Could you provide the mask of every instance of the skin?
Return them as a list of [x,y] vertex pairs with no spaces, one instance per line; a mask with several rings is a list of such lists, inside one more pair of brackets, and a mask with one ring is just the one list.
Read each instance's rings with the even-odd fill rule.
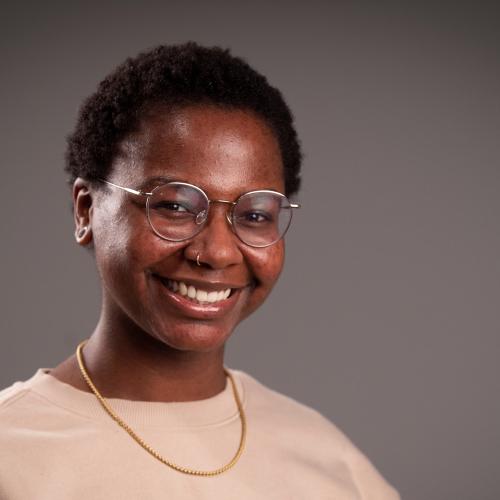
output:
[[[265,248],[253,248],[241,242],[233,232],[226,218],[227,205],[213,203],[206,226],[199,234],[187,241],[171,242],[158,238],[147,222],[144,200],[114,187],[96,188],[82,179],[76,179],[73,190],[76,237],[79,244],[93,249],[102,285],[102,308],[98,324],[84,349],[85,364],[94,382],[103,396],[145,401],[189,401],[210,397],[225,389],[225,377],[223,366],[224,345],[236,326],[263,303],[280,275],[284,259],[284,240]],[[283,168],[279,146],[274,134],[262,119],[245,110],[230,110],[208,105],[198,105],[167,111],[156,108],[144,118],[138,131],[121,143],[108,180],[120,186],[148,190],[161,183],[150,179],[160,176],[197,185],[205,191],[210,199],[236,200],[243,193],[258,189],[272,189],[284,193]],[[159,280],[159,276],[186,282],[207,290],[230,288],[237,289],[227,307],[217,312],[178,307]],[[51,371],[53,376],[81,390],[89,391],[79,371],[74,355]],[[202,266],[198,266],[195,259],[199,253]]]

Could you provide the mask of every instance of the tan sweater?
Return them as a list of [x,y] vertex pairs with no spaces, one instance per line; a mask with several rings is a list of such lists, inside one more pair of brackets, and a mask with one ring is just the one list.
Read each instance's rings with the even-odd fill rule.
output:
[[[315,411],[265,387],[248,375],[238,371],[232,371],[242,398],[248,421],[247,445],[240,460],[233,469],[217,477],[193,477],[174,471],[152,457],[106,414],[94,396],[59,381],[41,368],[29,381],[17,383],[0,392],[0,500],[89,500],[184,499],[349,500],[391,500],[400,498],[368,461],[335,426]],[[146,442],[168,459],[191,468],[216,469],[230,460],[239,445],[240,423],[230,385],[223,392],[206,400],[177,403],[140,402],[116,399],[108,400],[112,407]]]

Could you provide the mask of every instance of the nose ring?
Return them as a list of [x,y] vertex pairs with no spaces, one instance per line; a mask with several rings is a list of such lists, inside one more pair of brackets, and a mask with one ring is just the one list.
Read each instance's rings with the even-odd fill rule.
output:
[[201,267],[200,258],[200,253],[197,253],[196,260],[197,265]]

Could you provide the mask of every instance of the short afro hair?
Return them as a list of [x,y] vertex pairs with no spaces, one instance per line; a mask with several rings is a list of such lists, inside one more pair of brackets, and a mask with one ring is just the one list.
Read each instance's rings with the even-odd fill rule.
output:
[[153,105],[192,105],[208,103],[230,108],[249,110],[262,117],[275,134],[280,147],[284,169],[286,195],[296,194],[300,186],[300,171],[302,155],[291,112],[278,89],[270,85],[265,77],[253,69],[242,59],[231,55],[230,51],[217,47],[203,47],[193,42],[183,44],[157,47],[126,60],[99,84],[97,91],[85,100],[80,110],[75,130],[68,138],[65,170],[69,175],[70,185],[78,176],[97,184],[98,180],[108,176],[120,142],[137,127],[145,110]]

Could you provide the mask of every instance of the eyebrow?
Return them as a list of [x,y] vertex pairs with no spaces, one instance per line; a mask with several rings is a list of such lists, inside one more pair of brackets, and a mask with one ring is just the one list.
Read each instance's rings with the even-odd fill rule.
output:
[[[141,191],[151,191],[153,185],[155,187],[166,183],[173,182],[185,182],[193,185],[191,182],[182,180],[171,176],[166,176],[154,176],[146,179],[141,183],[137,189]],[[274,191],[284,195],[281,191],[273,189],[272,187],[262,188],[241,193],[239,196],[243,196],[242,195],[252,191],[265,190]],[[194,185],[198,188],[205,192],[204,189],[199,187],[200,186]]]
[[152,186],[156,184],[159,185],[163,183],[166,183],[174,181],[175,179],[171,177],[163,176],[155,176],[146,179],[140,184],[139,189],[141,191]]

